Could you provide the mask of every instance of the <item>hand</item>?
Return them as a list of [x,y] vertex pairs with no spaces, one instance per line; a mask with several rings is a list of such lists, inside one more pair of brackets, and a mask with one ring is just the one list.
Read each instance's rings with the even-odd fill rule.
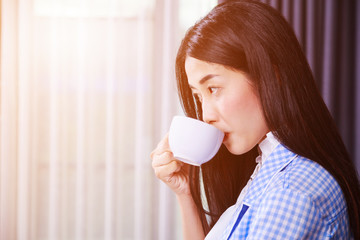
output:
[[190,195],[189,180],[189,165],[175,159],[170,149],[168,141],[168,133],[159,143],[153,152],[151,153],[152,165],[156,176],[165,183],[178,195],[184,195],[182,194]]

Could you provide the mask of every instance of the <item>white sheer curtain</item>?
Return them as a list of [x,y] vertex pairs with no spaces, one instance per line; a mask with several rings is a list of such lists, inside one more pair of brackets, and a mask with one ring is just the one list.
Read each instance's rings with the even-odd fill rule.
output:
[[149,156],[151,151],[166,132],[172,116],[181,112],[178,103],[173,70],[176,50],[185,29],[217,3],[216,1],[200,0],[194,2],[189,0],[1,0],[1,43],[0,130],[0,239],[8,240],[75,239],[181,239],[180,223],[174,198],[167,188],[154,177]]

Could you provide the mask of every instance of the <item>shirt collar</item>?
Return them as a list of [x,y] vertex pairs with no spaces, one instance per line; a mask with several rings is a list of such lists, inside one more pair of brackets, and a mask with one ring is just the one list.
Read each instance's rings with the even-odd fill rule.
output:
[[[279,143],[274,136],[270,137],[270,133],[268,139],[268,134],[266,138],[267,140],[273,143],[268,143],[264,142],[265,138],[259,145],[259,147],[262,151],[261,155],[264,159],[265,163],[263,163],[261,168],[249,187],[248,192],[244,200],[248,205],[253,203],[257,199],[260,197],[267,188],[268,185],[276,174],[286,167],[296,156],[296,154],[292,152],[283,145]],[[263,148],[264,144],[272,147],[270,148]],[[276,140],[277,141],[277,145],[272,139]]]
[[260,142],[258,146],[259,148],[260,155],[259,156],[256,160],[256,162],[260,162],[260,160],[263,164],[264,162],[277,146],[278,146],[279,142],[275,137],[272,132],[268,132],[266,135],[265,139]]

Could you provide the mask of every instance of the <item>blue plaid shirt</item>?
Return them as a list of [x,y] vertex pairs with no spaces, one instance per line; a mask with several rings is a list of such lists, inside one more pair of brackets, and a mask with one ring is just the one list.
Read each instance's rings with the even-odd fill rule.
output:
[[322,167],[318,164],[303,157],[298,156],[279,144],[266,160],[255,178],[251,184],[247,193],[242,203],[238,205],[232,218],[229,224],[222,235],[222,239],[254,239],[258,240],[269,239],[351,239],[346,202],[344,196],[340,187],[334,178]]

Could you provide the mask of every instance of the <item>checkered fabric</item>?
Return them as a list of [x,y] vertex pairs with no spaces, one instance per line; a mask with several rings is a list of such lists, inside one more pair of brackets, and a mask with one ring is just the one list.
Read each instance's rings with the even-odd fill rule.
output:
[[[239,204],[228,226],[225,230],[222,239],[252,239],[256,240],[273,239],[352,239],[350,232],[346,202],[340,187],[334,178],[322,167],[318,164],[303,157],[297,156],[280,144],[276,148],[264,163],[258,174],[251,184],[248,192],[242,204]],[[244,215],[244,205],[248,207]]]

